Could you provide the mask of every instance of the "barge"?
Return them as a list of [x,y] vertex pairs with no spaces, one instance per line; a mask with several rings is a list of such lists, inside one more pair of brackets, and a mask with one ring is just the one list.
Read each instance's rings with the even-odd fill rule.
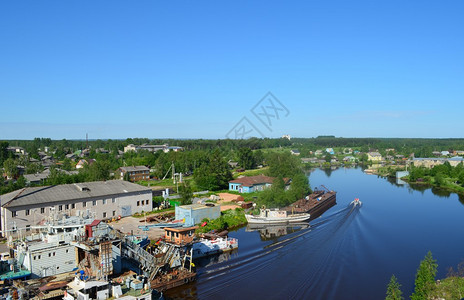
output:
[[311,215],[309,220],[313,220],[317,218],[330,208],[336,205],[336,192],[329,190],[324,187],[327,190],[319,190],[316,188],[313,193],[301,199],[286,207],[281,208],[289,213],[308,213]]

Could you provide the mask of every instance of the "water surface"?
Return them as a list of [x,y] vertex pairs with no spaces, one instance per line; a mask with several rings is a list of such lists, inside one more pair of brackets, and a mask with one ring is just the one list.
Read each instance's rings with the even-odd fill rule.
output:
[[[402,285],[403,294],[409,297],[414,287],[414,277],[420,261],[430,249],[439,263],[438,277],[445,277],[449,266],[454,267],[464,259],[464,206],[457,195],[421,186],[412,188],[407,185],[400,185],[377,176],[364,174],[361,169],[339,169],[334,171],[328,170],[315,170],[309,176],[312,187],[323,185],[337,192],[337,205],[328,210],[323,216],[310,222],[310,226],[284,226],[264,229],[242,228],[229,235],[239,239],[239,248],[237,252],[199,261],[197,282],[168,292],[168,298],[231,299],[384,299],[389,278],[394,274]],[[353,208],[349,204],[356,197],[363,202],[362,208]]]

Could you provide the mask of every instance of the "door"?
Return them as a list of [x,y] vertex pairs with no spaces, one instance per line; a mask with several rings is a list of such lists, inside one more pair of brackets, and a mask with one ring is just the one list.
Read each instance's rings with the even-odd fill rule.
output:
[[128,206],[122,206],[121,209],[121,216],[123,217],[130,216],[132,215],[131,211],[131,207],[130,205]]

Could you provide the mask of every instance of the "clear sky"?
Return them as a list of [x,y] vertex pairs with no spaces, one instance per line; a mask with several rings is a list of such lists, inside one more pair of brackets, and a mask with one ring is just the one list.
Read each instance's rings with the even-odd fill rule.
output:
[[[276,137],[286,134],[297,137],[309,137],[327,134],[348,137],[463,137],[464,119],[464,1],[396,1],[325,1],[114,1],[28,1],[0,0],[0,139],[31,139],[38,136],[59,139],[93,138],[118,138],[137,137],[160,138],[223,138],[244,124],[235,125],[241,120],[259,136]],[[278,108],[279,119],[257,113],[266,100],[252,110],[269,91],[280,101],[271,102]]]

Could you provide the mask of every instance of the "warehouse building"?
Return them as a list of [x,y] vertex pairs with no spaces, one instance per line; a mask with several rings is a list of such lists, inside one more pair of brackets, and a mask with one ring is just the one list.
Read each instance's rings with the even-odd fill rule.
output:
[[221,216],[220,206],[209,203],[205,205],[201,204],[195,204],[179,206],[175,206],[175,219],[180,220],[185,219],[184,226],[193,226],[200,223],[203,219],[207,218],[211,220],[218,218]]
[[30,231],[31,227],[42,223],[47,220],[53,219],[57,220],[66,216],[89,216],[104,220],[119,216],[123,217],[144,211],[149,211],[153,210],[151,189],[130,182],[118,180],[82,183],[37,187],[28,187],[0,196],[1,214],[1,228],[3,236],[16,235],[19,229]]

